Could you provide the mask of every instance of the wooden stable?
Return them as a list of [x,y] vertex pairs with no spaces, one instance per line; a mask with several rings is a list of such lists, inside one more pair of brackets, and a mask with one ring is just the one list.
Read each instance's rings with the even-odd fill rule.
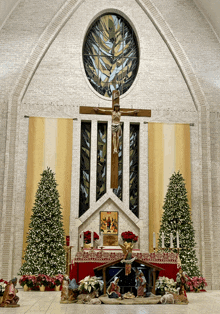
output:
[[135,269],[137,268],[143,272],[147,282],[146,288],[147,292],[151,292],[155,295],[155,284],[158,277],[160,271],[165,270],[164,269],[154,265],[141,260],[137,259],[132,263],[132,267],[131,274],[125,277],[125,264],[120,262],[124,259],[122,258],[111,262],[94,268],[94,272],[97,277],[102,276],[104,283],[104,289],[103,293],[106,294],[107,288],[109,286],[111,281],[113,281],[115,276],[120,277],[119,284],[122,294],[128,291],[135,293],[136,292],[135,287],[135,276],[136,278]]

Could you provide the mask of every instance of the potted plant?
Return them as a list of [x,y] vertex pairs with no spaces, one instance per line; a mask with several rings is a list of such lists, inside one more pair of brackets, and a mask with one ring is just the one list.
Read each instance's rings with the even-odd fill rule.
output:
[[124,242],[129,242],[136,243],[138,240],[138,236],[137,236],[131,231],[128,231],[121,233],[121,236]]
[[101,291],[103,290],[104,282],[98,277],[94,276],[92,277],[88,276],[79,282],[80,284],[78,288],[78,290],[82,293],[89,293],[96,292],[97,294]]
[[191,278],[190,277],[186,275],[186,279],[187,279],[186,283],[186,287],[187,291],[194,292],[192,291],[197,292],[199,292],[205,288],[207,285],[207,283],[205,279],[206,278],[195,276]]
[[2,303],[3,297],[4,292],[6,287],[8,283],[8,282],[2,279],[0,279],[0,305]]
[[45,291],[45,287],[50,285],[51,281],[52,283],[51,277],[48,276],[44,274],[39,274],[37,277],[37,284],[39,287],[40,291]]
[[35,275],[25,275],[21,276],[21,277],[19,281],[20,285],[24,288],[24,291],[28,291],[31,288],[35,287],[37,282],[37,279]]
[[54,277],[50,277],[50,281],[51,280],[48,286],[50,289],[55,289],[56,285],[55,286],[55,281]]
[[169,279],[168,277],[162,276],[164,277],[159,277],[156,282],[155,289],[156,287],[156,294],[159,295],[163,295],[167,292],[173,293],[176,294],[177,292],[176,285],[176,281],[175,283],[174,279]]
[[61,274],[59,274],[52,278],[54,280],[55,290],[55,291],[59,291],[60,289],[61,284],[62,286],[63,278],[64,276]]
[[[84,234],[84,247],[91,247],[91,231],[85,231]],[[99,235],[95,232],[94,233],[94,244],[95,242],[95,241],[99,239]]]

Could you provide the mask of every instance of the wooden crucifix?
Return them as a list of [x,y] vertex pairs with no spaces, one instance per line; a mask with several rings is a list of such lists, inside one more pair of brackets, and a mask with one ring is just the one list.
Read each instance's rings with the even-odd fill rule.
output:
[[108,108],[100,107],[95,108],[86,106],[80,106],[80,114],[93,114],[112,115],[112,143],[111,166],[111,188],[116,189],[118,188],[118,161],[119,141],[119,137],[122,135],[120,119],[121,115],[128,116],[151,117],[151,110],[145,110],[141,109],[133,110],[124,108],[120,110],[119,101],[119,91],[115,90],[112,95],[112,108]]

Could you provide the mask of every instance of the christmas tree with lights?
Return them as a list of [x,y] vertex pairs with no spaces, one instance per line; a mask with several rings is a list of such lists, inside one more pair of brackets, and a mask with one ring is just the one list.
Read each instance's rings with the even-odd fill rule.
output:
[[31,220],[27,237],[27,246],[22,267],[20,268],[19,275],[38,274],[53,275],[65,273],[65,264],[64,235],[64,231],[62,219],[61,206],[59,200],[59,194],[57,189],[57,185],[54,174],[50,168],[46,168],[41,175],[41,177],[36,194],[34,206],[33,205]]
[[[180,172],[174,173],[170,179],[168,189],[163,207],[163,214],[159,234],[159,247],[162,248],[162,231],[164,234],[164,240],[165,252],[169,252],[170,244],[170,233],[174,234],[173,235],[173,242],[175,248],[177,241],[177,230],[179,234],[179,243],[180,247],[179,252],[179,256],[181,260],[182,268],[187,274],[187,275],[191,277],[201,275],[197,264],[198,262],[196,255],[195,246],[195,233],[191,217],[190,208],[188,203],[187,192],[185,186],[184,178]],[[177,253],[177,249],[173,248],[173,252]]]

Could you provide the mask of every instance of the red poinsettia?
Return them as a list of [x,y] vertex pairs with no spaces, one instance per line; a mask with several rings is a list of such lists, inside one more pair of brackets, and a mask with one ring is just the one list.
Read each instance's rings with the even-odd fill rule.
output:
[[46,286],[50,286],[51,283],[53,283],[53,281],[52,277],[49,276],[44,274],[39,274],[37,277],[37,285],[39,286],[43,285]]
[[187,282],[186,283],[186,287],[188,291],[193,291],[197,292],[207,286],[207,283],[205,278],[201,277],[193,276],[195,277],[190,278],[190,277],[186,275]]
[[29,287],[31,288],[35,286],[37,281],[37,277],[34,275],[24,275],[20,278],[19,282],[21,286],[24,286],[25,284]]
[[123,232],[121,235],[121,236],[123,240],[123,241],[130,242],[137,242],[138,240],[138,236],[136,236],[133,232],[129,231],[125,231],[127,232]]
[[[84,243],[88,244],[91,243],[91,231],[88,231],[84,232]],[[94,240],[98,240],[99,239],[99,235],[95,232],[94,233]]]

